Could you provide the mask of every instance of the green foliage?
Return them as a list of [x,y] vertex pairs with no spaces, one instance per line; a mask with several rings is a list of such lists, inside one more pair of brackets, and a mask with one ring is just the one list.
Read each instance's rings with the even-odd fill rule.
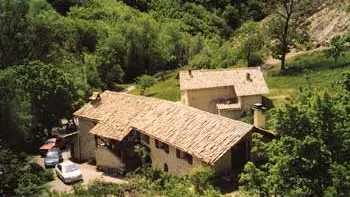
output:
[[142,164],[144,167],[146,164],[146,158],[148,154],[148,153],[145,147],[141,145],[136,145],[135,147],[134,145],[134,150],[137,155],[141,158]]
[[150,87],[154,85],[155,82],[153,77],[148,75],[143,75],[139,77],[136,80],[137,87],[141,90],[141,95],[144,95],[145,90]]
[[257,194],[262,197],[263,196],[269,196],[268,193],[267,185],[265,185],[265,173],[254,165],[252,162],[248,162],[245,166],[243,172],[240,177],[240,183],[243,185],[241,189],[245,192],[250,196],[255,196],[253,195]]
[[[347,90],[339,88],[337,95],[330,96],[325,93],[319,93],[301,92],[300,96],[292,100],[281,108],[274,110],[273,117],[273,127],[277,134],[277,138],[271,142],[257,147],[267,160],[267,163],[256,167],[250,163],[245,168],[245,172],[241,177],[241,181],[244,186],[243,188],[252,194],[263,196],[277,195],[286,196],[323,196],[335,194],[340,195],[349,195],[347,188],[347,180],[337,172],[340,169],[344,170],[343,173],[347,173],[347,163],[349,159],[348,154],[350,150],[348,145],[350,129],[349,131],[348,101],[345,101],[349,98]],[[346,77],[342,82],[349,81]],[[344,185],[340,184],[340,180],[343,180]]]
[[[119,196],[117,197],[136,196],[148,197],[155,196],[163,196],[176,197],[180,196],[193,197],[197,197],[201,196],[206,197],[217,197],[222,196],[219,191],[215,190],[210,184],[212,177],[212,172],[206,169],[199,169],[195,172],[190,177],[182,175],[172,175],[155,168],[141,168],[134,172],[128,175],[128,183],[119,184],[96,181],[89,183],[86,189],[79,184],[74,185],[74,194],[63,194],[60,196]],[[201,187],[195,190],[193,188],[198,183]]]
[[[21,75],[25,90],[30,93],[31,113],[37,118],[38,122],[44,126],[50,132],[52,127],[58,124],[58,121],[63,118],[71,119],[74,110],[79,106],[79,97],[75,86],[66,74],[61,70],[51,65],[46,65],[41,62],[32,62],[18,69]],[[57,103],[61,103],[58,106]]]
[[261,50],[265,43],[265,39],[264,33],[262,29],[259,25],[258,23],[250,21],[244,23],[238,31],[238,35],[233,38],[237,40],[232,41],[239,46],[239,52],[240,58],[247,60],[248,66],[252,66],[259,62],[258,61],[254,61],[253,58],[257,56],[253,54],[255,54],[260,50]]
[[23,139],[26,139],[28,136],[28,126],[27,126],[31,118],[29,97],[26,93],[22,86],[21,80],[19,78],[15,70],[16,69],[9,68],[4,70],[0,70],[0,119],[1,137],[13,146],[12,148],[24,148],[23,143]]
[[30,162],[28,157],[24,154],[20,154],[9,150],[3,145],[3,142],[0,142],[1,147],[0,152],[0,196],[11,196],[15,195],[18,196],[31,196],[38,193],[45,188],[43,185],[52,178],[53,173],[47,172],[40,166],[36,164]]
[[285,63],[286,55],[290,50],[290,49],[295,43],[296,37],[297,39],[299,33],[298,28],[299,24],[303,21],[303,15],[307,10],[303,8],[308,4],[308,0],[276,0],[273,5],[274,7],[275,13],[270,21],[269,27],[271,39],[275,41],[271,44],[271,49],[273,53],[273,57],[281,60],[281,72],[285,71]]
[[205,191],[211,188],[213,183],[214,177],[214,172],[210,169],[201,168],[197,169],[194,169],[189,175],[196,192],[202,195],[204,192]]
[[288,67],[284,73],[282,74],[279,73],[279,69],[272,69],[267,71],[267,76],[265,79],[267,83],[270,90],[269,98],[273,99],[275,105],[279,105],[286,102],[284,98],[296,95],[300,87],[316,89],[314,90],[318,91],[322,91],[325,89],[332,94],[337,93],[332,84],[339,77],[339,73],[341,73],[345,71],[349,71],[350,57],[350,52],[344,52],[344,56],[339,57],[335,66],[333,58],[329,58],[325,51],[315,51],[315,52],[304,54],[290,59],[286,62]]
[[350,37],[346,36],[336,36],[332,38],[330,43],[331,45],[327,52],[328,56],[334,58],[335,64],[337,64],[337,62],[338,58],[342,55],[344,55],[342,52],[346,50],[348,48],[348,44],[350,44]]
[[[157,81],[153,86],[148,89],[146,94],[144,95],[146,96],[150,96],[154,97],[168,100],[173,101],[178,101],[180,98],[180,93],[177,75],[178,73],[176,70],[175,72],[171,72],[168,74],[164,75],[165,80]],[[140,91],[136,89],[132,91],[129,93],[139,95]]]
[[23,63],[29,54],[30,43],[27,41],[31,38],[28,36],[29,26],[27,20],[26,14],[28,13],[29,6],[27,0],[0,0],[0,8],[1,12],[0,17],[0,55],[0,69],[5,68],[9,66]]

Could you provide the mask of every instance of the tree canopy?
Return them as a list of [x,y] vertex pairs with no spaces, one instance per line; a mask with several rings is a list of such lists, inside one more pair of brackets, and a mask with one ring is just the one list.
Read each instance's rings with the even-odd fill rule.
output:
[[274,128],[277,132],[277,138],[270,143],[257,145],[259,154],[264,157],[267,162],[264,164],[256,166],[252,163],[247,164],[240,180],[243,185],[243,189],[247,191],[251,194],[256,194],[260,196],[280,195],[283,196],[349,196],[349,181],[346,175],[349,169],[349,155],[350,147],[348,143],[350,139],[349,110],[349,90],[347,86],[350,80],[349,73],[345,73],[343,78],[339,81],[336,87],[339,93],[331,96],[326,93],[314,93],[307,91],[303,91],[300,96],[292,100],[282,108],[275,110],[273,114],[274,118]]

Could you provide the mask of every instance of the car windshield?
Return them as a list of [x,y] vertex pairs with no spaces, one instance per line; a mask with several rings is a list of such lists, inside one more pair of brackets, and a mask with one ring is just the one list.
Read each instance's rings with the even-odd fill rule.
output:
[[46,156],[46,158],[58,158],[59,156],[58,152],[54,151],[49,151]]
[[77,167],[75,164],[72,164],[70,165],[65,166],[65,170],[63,171],[67,172],[71,172],[79,169]]

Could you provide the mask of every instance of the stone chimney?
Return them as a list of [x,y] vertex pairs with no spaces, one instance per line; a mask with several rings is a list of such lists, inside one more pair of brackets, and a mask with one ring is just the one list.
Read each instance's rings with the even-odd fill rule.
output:
[[97,104],[101,101],[101,97],[99,92],[93,92],[92,96],[89,97],[90,102],[92,105],[96,105]]
[[189,72],[189,76],[192,78],[193,77],[192,72],[192,70],[190,69],[187,71]]
[[254,125],[255,127],[265,129],[266,127],[266,119],[265,115],[266,109],[261,103],[256,103],[256,105],[255,103],[253,107],[254,113]]
[[250,73],[246,73],[246,78],[248,81],[252,81]]

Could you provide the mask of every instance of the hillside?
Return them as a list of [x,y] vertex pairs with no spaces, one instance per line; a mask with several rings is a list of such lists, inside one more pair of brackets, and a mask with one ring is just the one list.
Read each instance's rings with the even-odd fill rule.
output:
[[[78,185],[70,186],[75,193],[71,195],[51,193],[46,183],[53,179],[53,172],[31,163],[33,156],[38,154],[39,147],[55,134],[54,130],[78,128],[73,113],[92,100],[93,92],[114,91],[125,91],[135,95],[145,91],[145,96],[180,101],[178,71],[185,69],[232,69],[240,67],[262,66],[271,94],[265,95],[273,101],[275,116],[267,116],[275,124],[271,126],[283,140],[276,138],[274,147],[267,147],[263,160],[270,163],[267,168],[249,163],[244,173],[250,175],[243,178],[252,195],[279,196],[350,196],[349,131],[349,76],[341,74],[350,71],[350,8],[348,0],[156,0],[0,0],[0,196],[39,196],[44,190],[50,193],[46,196],[100,196],[102,191],[105,195],[130,196],[188,196],[222,196],[213,183],[211,172],[202,172],[188,176],[172,176],[160,170],[135,174],[135,180],[124,186],[93,183],[88,189]],[[143,147],[132,147],[142,156],[146,156],[148,150]],[[116,125],[109,125],[107,131],[112,132]],[[310,91],[308,95],[301,94],[301,89]],[[168,172],[168,163],[162,168]],[[104,144],[115,148],[103,139]],[[136,87],[147,87],[141,91]],[[280,192],[271,189],[281,188]],[[209,149],[216,148],[214,143]],[[293,102],[285,98],[294,98]],[[248,142],[245,147],[248,154]],[[192,165],[191,158],[187,164]],[[338,35],[337,39],[329,40]],[[226,147],[232,151],[232,146]],[[295,170],[295,164],[300,164]]]
[[324,5],[316,12],[310,16],[307,20],[309,31],[310,36],[312,41],[317,45],[324,45],[328,43],[331,38],[337,35],[343,35],[350,32],[350,14],[347,10],[344,1],[334,1],[334,3],[329,3]]

